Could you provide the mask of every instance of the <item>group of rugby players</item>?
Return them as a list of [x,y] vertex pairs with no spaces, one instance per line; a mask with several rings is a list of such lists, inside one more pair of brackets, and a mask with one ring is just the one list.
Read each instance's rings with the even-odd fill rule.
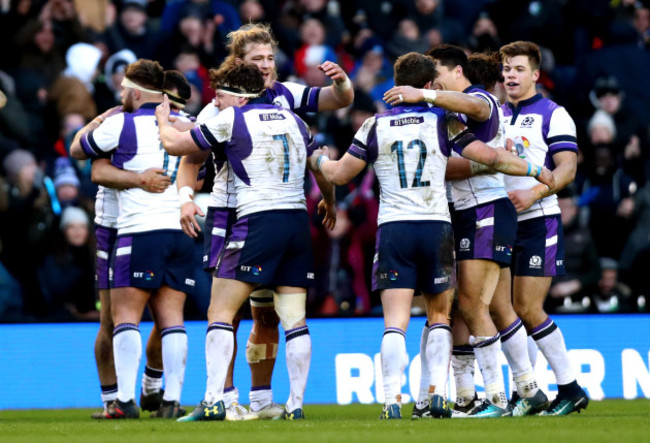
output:
[[[588,399],[572,372],[562,333],[542,309],[552,276],[563,272],[563,238],[555,193],[573,181],[577,149],[574,121],[563,108],[535,93],[541,56],[534,42],[515,42],[501,48],[500,55],[468,55],[460,48],[448,45],[431,48],[426,55],[408,52],[394,63],[395,85],[383,98],[392,108],[365,121],[345,154],[335,162],[314,141],[306,124],[294,113],[333,110],[351,105],[354,94],[349,78],[337,64],[327,61],[318,67],[333,81],[331,87],[313,88],[277,80],[274,61],[276,43],[267,25],[247,25],[229,35],[229,55],[220,67],[209,71],[215,97],[194,121],[181,111],[190,90],[178,71],[165,72],[156,61],[140,60],[128,66],[122,86],[122,106],[102,113],[77,133],[70,149],[75,158],[93,158],[93,180],[101,185],[96,199],[97,273],[102,314],[95,350],[104,407],[94,418],[139,418],[135,388],[142,347],[138,325],[147,304],[156,323],[147,343],[140,407],[156,417],[192,420],[304,419],[303,402],[311,355],[311,342],[305,316],[306,291],[315,278],[304,191],[305,169],[312,171],[323,197],[317,208],[328,230],[336,225],[335,185],[345,184],[372,163],[381,188],[372,289],[380,291],[386,324],[380,352],[386,400],[381,418],[401,418],[401,378],[408,361],[405,338],[413,295],[422,293],[428,318],[421,339],[422,377],[412,418],[493,417],[534,414],[563,415],[586,408]],[[199,172],[211,153],[216,175],[205,223],[203,268],[213,275],[206,339],[207,392],[197,407],[188,415],[179,405],[187,356],[187,337],[183,323],[183,301],[194,285],[193,239],[201,229],[195,216],[205,216],[192,199],[200,185]],[[252,379],[249,410],[240,405],[232,374],[240,307],[249,298],[254,323],[246,348]],[[290,396],[284,407],[273,402],[271,378],[277,352],[279,322],[285,331]],[[535,353],[529,351],[528,336],[532,337],[556,375],[559,393],[551,404],[533,376]],[[512,399],[507,400],[498,352],[505,352],[517,387]],[[447,404],[445,391],[451,363],[458,394],[453,410]],[[486,398],[479,401],[474,385],[475,360],[484,379]],[[492,93],[497,81],[503,81],[508,102],[502,106]],[[456,286],[457,300],[451,327],[450,316]]]

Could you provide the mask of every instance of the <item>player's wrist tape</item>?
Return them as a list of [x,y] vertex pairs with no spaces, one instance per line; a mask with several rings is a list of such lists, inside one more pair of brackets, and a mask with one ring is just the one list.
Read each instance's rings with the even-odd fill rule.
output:
[[329,161],[329,157],[323,154],[319,156],[317,160],[317,167],[320,172],[322,169],[322,164],[327,161]]
[[188,202],[192,202],[193,201],[194,191],[190,186],[184,186],[180,188],[178,192],[179,196],[179,201],[181,206],[186,203]]
[[346,76],[345,80],[342,82],[334,82],[334,86],[339,90],[344,92],[349,90],[352,88],[352,84],[349,78]]
[[542,169],[540,166],[534,165],[530,163],[528,163],[528,167],[526,175],[529,176],[537,178],[541,175]]
[[433,104],[435,104],[436,99],[437,97],[437,93],[435,90],[423,89],[422,92],[423,97],[426,102]]

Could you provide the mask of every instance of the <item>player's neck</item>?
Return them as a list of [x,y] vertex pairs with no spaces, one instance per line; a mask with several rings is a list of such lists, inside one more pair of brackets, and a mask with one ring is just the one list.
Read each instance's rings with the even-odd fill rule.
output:
[[533,83],[533,88],[532,88],[524,94],[521,96],[515,99],[515,98],[508,97],[508,102],[512,103],[515,107],[518,106],[519,103],[534,97],[537,93]]

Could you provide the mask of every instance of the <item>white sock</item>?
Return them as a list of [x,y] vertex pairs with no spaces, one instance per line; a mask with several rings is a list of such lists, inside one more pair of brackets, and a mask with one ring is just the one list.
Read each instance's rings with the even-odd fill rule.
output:
[[273,395],[271,386],[258,386],[252,387],[249,394],[250,406],[250,410],[256,412],[264,408],[269,405],[273,402]]
[[381,346],[381,360],[385,399],[386,404],[401,403],[401,386],[402,376],[408,363],[408,355],[406,350],[405,337],[405,332],[398,328],[385,328]]
[[501,339],[501,346],[512,372],[518,394],[522,398],[529,398],[535,395],[539,389],[535,379],[533,368],[528,357],[528,344],[527,337],[522,321],[518,318],[503,331],[500,331]]
[[186,366],[188,347],[188,342],[185,327],[181,325],[163,329],[161,332],[162,340],[162,352],[163,362],[166,384],[163,400],[168,401],[180,401]]
[[103,404],[106,405],[113,401],[117,398],[117,384],[112,385],[101,385],[101,399]]
[[122,402],[126,402],[135,399],[135,389],[138,370],[142,352],[142,345],[140,332],[137,325],[127,323],[123,323],[115,326],[113,334],[113,344],[114,360],[118,385],[117,399]]
[[206,338],[205,350],[206,354],[207,382],[204,400],[210,407],[218,401],[223,399],[224,386],[229,365],[233,355],[234,341],[233,327],[231,324],[215,322],[209,325]]
[[554,322],[549,318],[540,325],[534,328],[531,334],[540,350],[547,360],[553,371],[558,385],[566,385],[576,380],[575,376],[568,357],[568,354],[563,336],[560,330]]
[[445,324],[437,323],[430,326],[426,349],[426,356],[431,373],[429,385],[435,389],[430,394],[438,394],[445,398],[447,397],[446,389],[452,350],[452,341],[451,328]]
[[539,348],[536,342],[532,337],[533,336],[528,335],[527,340],[527,345],[528,355],[531,366],[534,370],[536,364],[537,358],[537,354],[539,350]]
[[498,358],[500,350],[500,336],[498,333],[492,337],[470,337],[470,344],[474,345],[474,350],[484,382],[486,397],[491,403],[501,408],[505,409],[508,402],[505,393],[505,388],[502,370],[498,362]]
[[428,321],[425,325],[422,331],[420,345],[420,357],[421,369],[420,386],[417,401],[419,408],[429,401],[429,394],[428,392],[429,388],[430,372],[426,357],[426,348],[428,339],[429,329]]
[[285,331],[286,351],[286,360],[290,383],[290,395],[285,408],[290,412],[303,407],[304,395],[309,371],[311,356],[311,340],[308,328],[306,325]]
[[224,389],[224,394],[223,398],[225,407],[228,408],[234,403],[238,403],[239,395],[238,391],[236,387],[233,386],[228,388]]
[[158,369],[145,365],[145,369],[143,374],[142,383],[142,390],[145,395],[148,395],[160,392],[162,388],[163,384],[163,369]]
[[465,406],[474,400],[476,392],[474,376],[475,370],[475,363],[476,359],[473,348],[469,345],[453,346],[451,361],[451,366],[454,372],[454,379],[456,387],[456,403],[460,406]]

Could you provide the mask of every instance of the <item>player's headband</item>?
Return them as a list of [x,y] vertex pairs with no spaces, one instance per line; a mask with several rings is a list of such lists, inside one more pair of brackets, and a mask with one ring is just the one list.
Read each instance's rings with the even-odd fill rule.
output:
[[162,91],[168,96],[168,97],[170,101],[174,102],[174,103],[179,109],[183,109],[187,103],[187,101],[176,95],[172,92],[166,89]]
[[250,98],[255,98],[259,97],[261,93],[251,93],[239,88],[232,87],[228,85],[220,85],[218,88],[219,91],[232,95],[239,97]]
[[129,88],[138,90],[142,92],[154,94],[162,94],[162,92],[160,91],[149,89],[139,85],[130,80],[125,76],[121,82],[121,86],[125,88]]

